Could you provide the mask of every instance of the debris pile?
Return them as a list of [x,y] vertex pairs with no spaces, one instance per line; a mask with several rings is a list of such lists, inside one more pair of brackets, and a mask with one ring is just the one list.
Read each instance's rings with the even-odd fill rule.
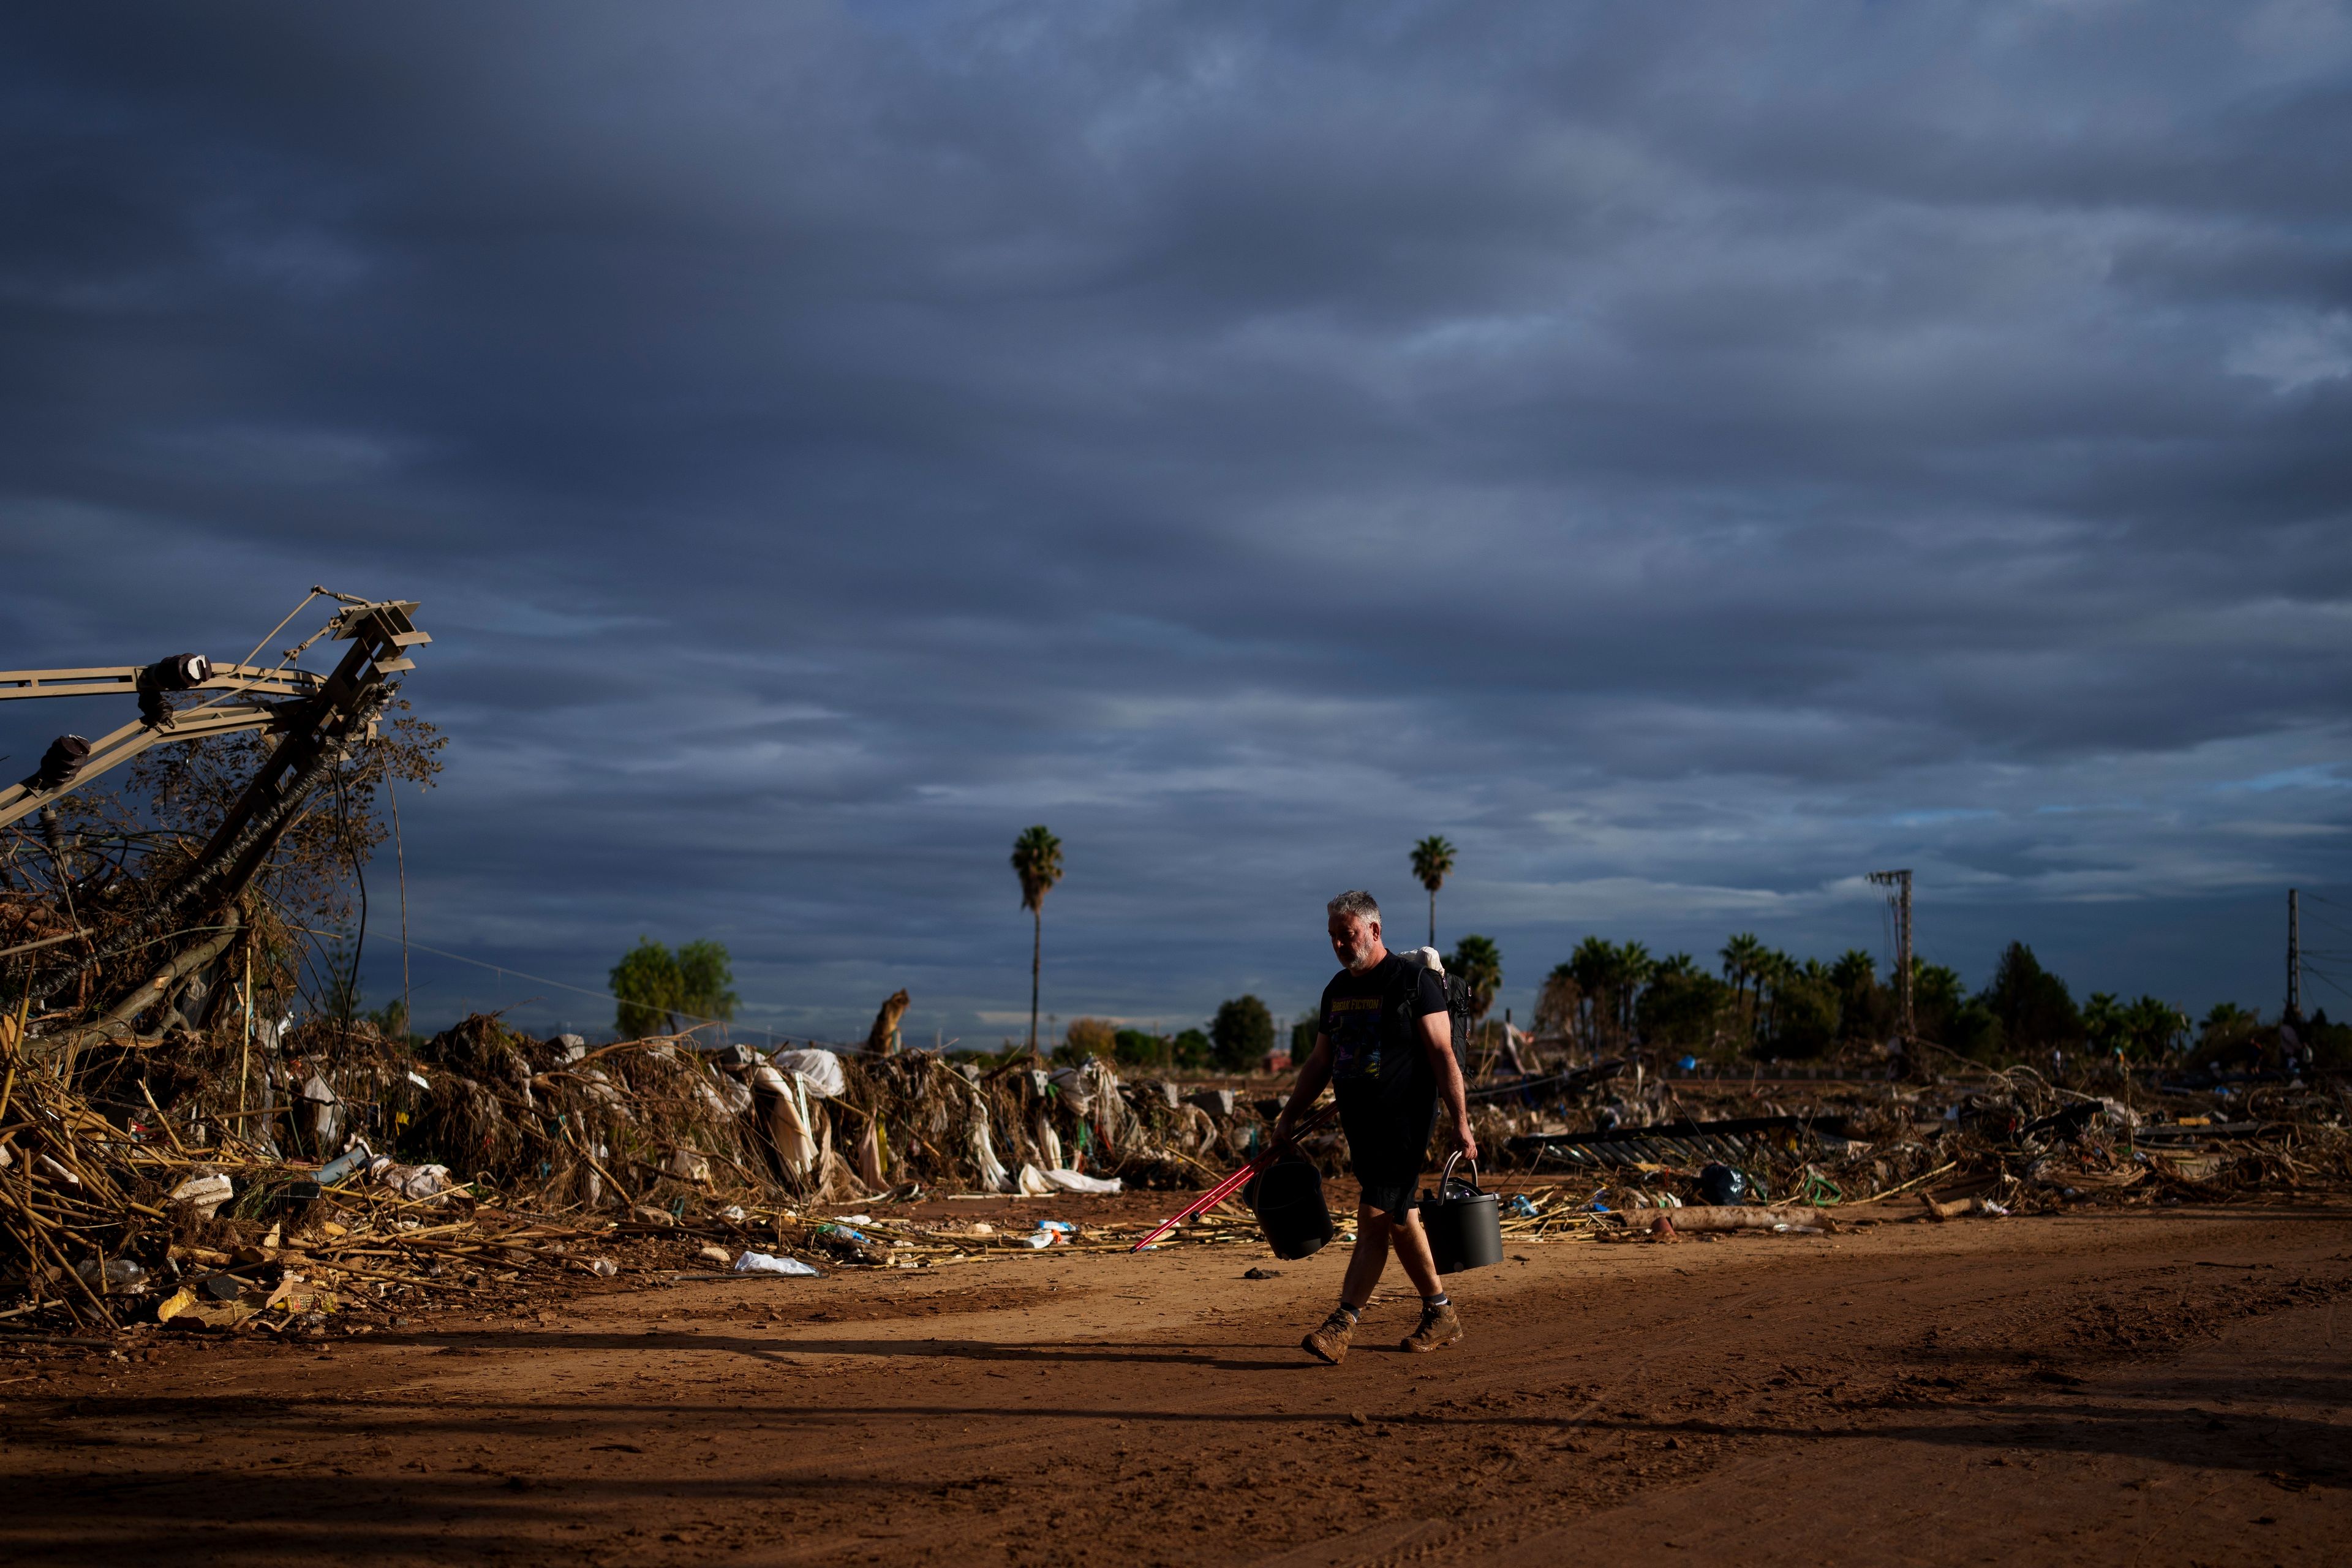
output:
[[100,1042],[76,1057],[43,1050],[10,1019],[0,1033],[0,1318],[108,1329],[136,1320],[214,1327],[314,1323],[325,1313],[384,1317],[425,1297],[509,1301],[543,1278],[698,1267],[760,1254],[825,1264],[922,1266],[1003,1250],[1114,1245],[1063,1228],[1024,1232],[824,1218],[814,1207],[949,1194],[1117,1194],[1126,1185],[1187,1186],[1255,1147],[1264,1125],[1228,1091],[1122,1084],[1109,1064],[989,1069],[925,1053],[865,1058],[820,1049],[706,1051],[677,1037],[591,1047],[574,1035],[542,1040],[478,1015],[418,1046],[388,1039],[365,1024],[314,1020],[255,1043],[232,1031],[175,1030],[153,1043]]
[[[252,1331],[392,1324],[425,1305],[513,1306],[539,1289],[658,1273],[683,1279],[867,1267],[938,1268],[1013,1252],[1126,1249],[1139,1225],[943,1220],[890,1212],[914,1199],[1199,1187],[1261,1150],[1279,1098],[1120,1079],[1110,1064],[988,1066],[934,1054],[699,1048],[685,1037],[590,1047],[574,1035],[541,1039],[479,1015],[419,1045],[386,1038],[366,1025],[316,1020],[252,1041],[233,1031],[173,1030],[156,1041],[99,1041],[64,1058],[0,1019],[0,1324],[109,1330],[134,1321]],[[2216,1202],[2352,1187],[2352,1145],[2342,1084],[2123,1085],[2108,1095],[2054,1086],[2021,1068],[1962,1084],[1822,1083],[1793,1106],[1784,1086],[1661,1080],[1633,1063],[1477,1088],[1474,1121],[1493,1173],[1513,1173],[1502,1226],[1517,1240],[1671,1238],[1742,1231],[1813,1235],[1856,1217],[1955,1218],[2099,1205]],[[1172,1239],[1186,1245],[1256,1242],[1255,1221],[1235,1202],[1191,1220]],[[1329,1173],[1345,1169],[1337,1129],[1309,1136],[1304,1152]]]
[[1473,1119],[1481,1135],[1522,1171],[1588,1171],[1596,1180],[1590,1202],[1597,1214],[1722,1203],[1701,1190],[1710,1171],[1736,1173],[1748,1200],[1833,1208],[1937,1191],[1922,1210],[1933,1217],[2052,1212],[2082,1205],[2129,1205],[2229,1201],[2267,1195],[2352,1190],[2352,1093],[2342,1080],[2193,1084],[2116,1079],[2103,1094],[2053,1084],[2026,1068],[1931,1086],[1864,1081],[1811,1086],[1811,1103],[1792,1108],[1769,1099],[1761,1084],[1673,1082],[1633,1072],[1583,1108],[1485,1104]]

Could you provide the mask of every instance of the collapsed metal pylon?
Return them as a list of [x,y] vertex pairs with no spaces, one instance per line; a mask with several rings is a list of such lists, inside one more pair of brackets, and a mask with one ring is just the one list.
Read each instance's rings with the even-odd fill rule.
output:
[[[0,828],[43,811],[71,792],[158,745],[258,730],[275,739],[275,745],[204,847],[138,915],[99,931],[72,932],[93,939],[77,952],[61,941],[35,943],[19,993],[37,1007],[80,975],[102,969],[171,931],[197,937],[159,965],[142,965],[140,986],[102,1007],[97,1016],[104,1026],[125,1028],[137,1011],[146,968],[168,977],[215,956],[237,923],[236,905],[312,793],[353,744],[374,738],[379,717],[391,700],[398,676],[415,668],[408,651],[432,640],[413,621],[416,604],[345,599],[344,607],[301,647],[328,637],[352,645],[329,675],[293,668],[291,653],[279,666],[217,665],[199,654],[180,654],[142,666],[0,671],[0,700],[118,694],[137,698],[140,717],[93,742],[77,735],[60,736],[30,775],[0,791]],[[183,693],[197,699],[176,708],[171,699]]]

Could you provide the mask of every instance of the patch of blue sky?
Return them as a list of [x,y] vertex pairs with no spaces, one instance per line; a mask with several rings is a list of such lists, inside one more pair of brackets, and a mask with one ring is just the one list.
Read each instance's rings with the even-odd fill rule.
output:
[[2001,819],[2005,813],[1989,808],[1926,808],[1894,814],[1885,819],[1893,826],[1903,827],[1926,827],[1958,822]]
[[2244,792],[2265,793],[2293,789],[2312,789],[2333,790],[2352,788],[2352,780],[2342,776],[2335,764],[2308,764],[2266,773],[2248,779],[2224,782],[2214,786],[2218,792]]

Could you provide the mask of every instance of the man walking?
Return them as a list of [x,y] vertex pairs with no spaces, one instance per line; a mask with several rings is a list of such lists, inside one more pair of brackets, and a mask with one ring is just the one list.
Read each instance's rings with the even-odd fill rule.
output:
[[1423,1302],[1420,1324],[1401,1344],[1408,1352],[1428,1352],[1459,1341],[1463,1331],[1436,1269],[1414,1201],[1442,1101],[1450,1119],[1454,1142],[1467,1159],[1477,1155],[1468,1120],[1463,1076],[1454,1053],[1444,982],[1437,973],[1385,948],[1377,902],[1368,891],[1348,891],[1327,905],[1328,939],[1342,968],[1323,993],[1317,1039],[1273,1131],[1276,1143],[1286,1142],[1328,1083],[1334,1088],[1352,1167],[1362,1190],[1355,1245],[1336,1310],[1303,1341],[1304,1349],[1335,1365],[1344,1357],[1392,1247]]

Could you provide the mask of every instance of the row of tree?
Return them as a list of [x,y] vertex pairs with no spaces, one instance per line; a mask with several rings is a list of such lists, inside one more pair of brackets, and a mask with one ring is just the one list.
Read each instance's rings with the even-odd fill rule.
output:
[[[1603,1052],[1637,1044],[1717,1056],[1750,1054],[1777,1058],[1819,1058],[1854,1044],[1888,1042],[1899,1032],[1899,991],[1868,952],[1851,949],[1833,961],[1799,960],[1742,932],[1730,938],[1718,953],[1719,973],[1711,973],[1686,952],[1654,956],[1642,943],[1588,937],[1542,983],[1534,1020],[1537,1033]],[[1986,986],[1969,994],[1955,969],[1914,958],[1911,976],[1915,1029],[1920,1037],[1985,1061],[2045,1058],[2053,1050],[2160,1061],[2201,1044],[2252,1035],[2259,1021],[2254,1014],[2226,1003],[2214,1009],[2197,1031],[2180,1008],[2150,994],[2129,1001],[2098,992],[2078,1005],[2064,980],[2042,967],[2028,945],[2013,942],[2003,951]]]

